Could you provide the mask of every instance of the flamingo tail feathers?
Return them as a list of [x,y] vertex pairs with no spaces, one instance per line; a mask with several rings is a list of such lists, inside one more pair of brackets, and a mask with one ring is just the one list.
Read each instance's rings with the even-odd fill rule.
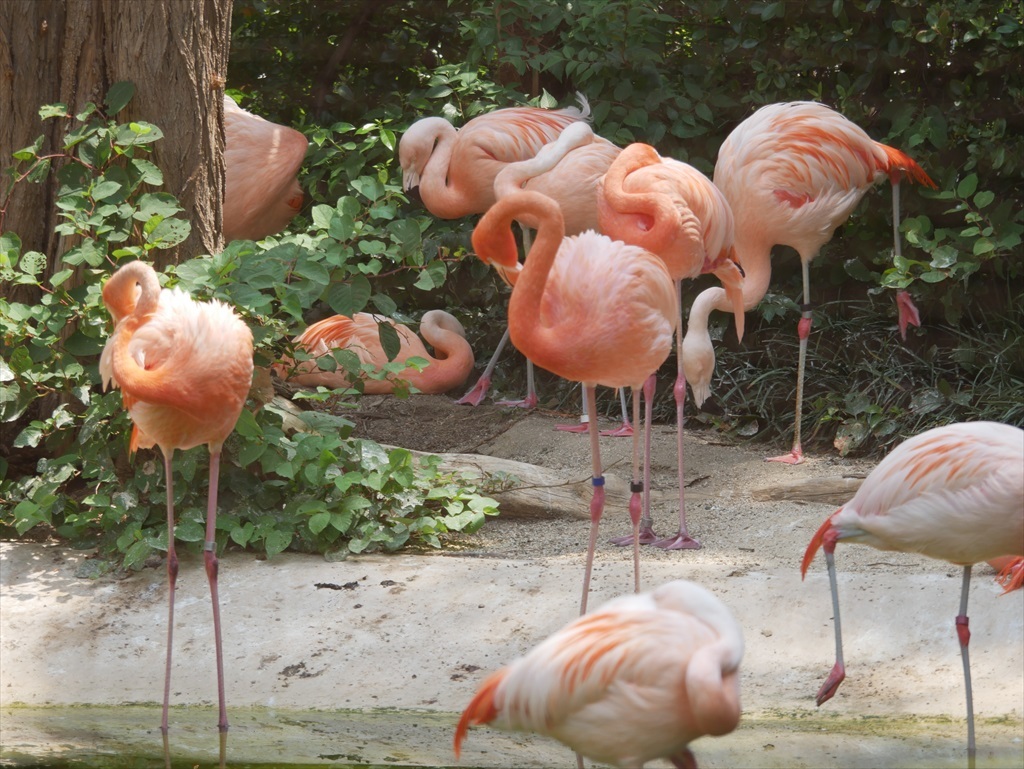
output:
[[355,333],[355,323],[350,317],[342,315],[335,315],[310,325],[302,334],[295,339],[296,343],[300,344],[308,350],[315,351],[321,343],[327,349],[338,347],[346,347]]
[[913,181],[933,189],[938,187],[924,170],[911,158],[900,150],[883,144],[879,144],[888,157],[888,165],[887,170],[892,176],[900,172]]
[[495,719],[498,713],[495,701],[496,691],[504,676],[504,671],[498,671],[485,680],[476,694],[463,713],[458,724],[454,738],[454,752],[457,760],[459,757],[462,743],[468,732],[469,727],[476,725],[489,723]]

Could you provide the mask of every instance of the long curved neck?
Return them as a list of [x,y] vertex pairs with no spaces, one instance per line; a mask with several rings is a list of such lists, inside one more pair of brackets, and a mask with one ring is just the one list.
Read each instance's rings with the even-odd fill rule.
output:
[[[117,324],[131,316],[144,319],[156,311],[159,303],[160,287],[158,278],[152,267],[142,261],[136,261],[120,267],[104,286],[102,293],[104,302]],[[137,286],[141,291],[137,296],[136,292]]]
[[435,144],[422,172],[419,185],[420,195],[426,207],[437,217],[447,219],[458,218],[478,211],[472,205],[473,201],[467,201],[461,187],[460,180],[449,176],[450,166],[457,138],[457,133],[454,127],[444,119],[438,118],[435,124]]
[[534,157],[508,164],[495,178],[494,183],[495,194],[499,199],[521,188],[529,180],[552,170],[571,152],[594,141],[594,134],[590,125],[584,122],[575,122],[563,129],[558,139],[545,145]]
[[[129,345],[136,331],[148,322],[159,306],[161,288],[155,271],[147,264],[137,261],[122,267],[108,280],[103,290],[104,301],[116,321],[111,362],[113,377],[127,396],[152,404],[180,407],[188,403],[182,388],[168,387],[166,378],[161,371],[147,369],[140,365],[129,351]],[[128,312],[119,318],[118,311],[130,307]],[[135,298],[136,285],[141,288],[141,293]]]
[[[537,229],[537,233],[514,287],[508,308],[509,330],[514,343],[523,349],[529,347],[532,354],[558,348],[557,331],[540,326],[542,300],[547,281],[565,233],[564,222],[558,205],[548,197],[537,192],[517,191],[498,201],[482,218],[474,234],[473,242],[478,253],[508,242],[512,220],[526,221],[527,225]],[[538,355],[537,364],[543,366]]]
[[673,224],[676,210],[668,196],[662,193],[651,191],[628,192],[624,187],[626,176],[649,165],[661,163],[661,158],[652,147],[642,144],[633,144],[623,150],[609,168],[604,177],[602,193],[599,197],[599,218],[601,231],[610,237],[642,247],[656,254],[664,254],[673,237]]
[[406,378],[422,390],[421,383],[431,383],[440,393],[464,383],[475,362],[473,351],[467,340],[461,335],[434,322],[421,323],[420,330],[422,337],[434,347],[435,356],[431,356],[430,363],[422,372],[410,373]]

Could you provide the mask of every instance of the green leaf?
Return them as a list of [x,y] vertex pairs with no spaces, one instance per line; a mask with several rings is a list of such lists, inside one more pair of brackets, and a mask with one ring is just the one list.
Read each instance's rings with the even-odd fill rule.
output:
[[957,187],[957,196],[962,199],[968,198],[974,194],[977,188],[978,183],[978,179],[977,175],[972,173],[960,181]]
[[135,84],[129,81],[121,81],[113,85],[109,90],[104,100],[106,108],[107,115],[112,117],[122,110],[130,101],[133,97],[135,92]]

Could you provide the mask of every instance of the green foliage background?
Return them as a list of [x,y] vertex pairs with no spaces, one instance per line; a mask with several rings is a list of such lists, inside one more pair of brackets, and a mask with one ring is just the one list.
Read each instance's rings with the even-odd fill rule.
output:
[[[408,322],[434,306],[448,309],[463,319],[479,357],[488,356],[501,334],[505,300],[501,286],[468,251],[472,220],[438,221],[402,193],[396,153],[401,133],[418,117],[442,114],[458,126],[479,113],[514,104],[568,106],[579,91],[590,101],[596,131],[620,144],[641,140],[710,174],[721,142],[756,106],[779,101],[814,98],[836,108],[877,139],[912,154],[938,184],[938,191],[902,186],[904,257],[893,260],[889,186],[873,191],[811,266],[816,313],[805,404],[808,443],[816,450],[877,452],[922,429],[951,421],[986,418],[1024,425],[1024,380],[1021,171],[1024,160],[1024,14],[1019,3],[957,1],[655,2],[651,0],[451,0],[447,3],[404,0],[236,0],[228,89],[246,109],[305,131],[312,143],[301,177],[308,204],[287,232],[260,243],[234,242],[221,254],[195,256],[167,274],[200,298],[217,296],[236,305],[256,333],[258,366],[291,352],[287,341],[315,316],[372,309]],[[80,238],[55,275],[0,222],[0,279],[41,288],[44,300],[35,307],[0,299],[0,417],[4,431],[0,461],[0,523],[21,533],[43,524],[73,541],[99,542],[134,565],[163,547],[162,472],[153,456],[127,464],[126,421],[117,394],[100,392],[95,360],[109,327],[98,289],[116,263],[179,243],[187,227],[145,151],[161,130],[151,123],[120,125],[115,115],[132,95],[124,85],[94,111],[71,117],[60,105],[42,109],[42,117],[67,122],[65,147],[34,145],[17,153],[0,200],[50,176],[52,159],[62,158],[59,200],[63,232]],[[310,433],[285,434],[282,414],[256,408],[246,412],[228,446],[221,541],[277,553],[286,547],[333,552],[439,543],[445,531],[477,527],[494,506],[470,480],[443,477],[434,466],[348,438],[348,421],[317,410],[304,412]],[[780,248],[774,256],[772,289],[749,319],[742,346],[717,319],[718,366],[713,399],[689,421],[781,443],[791,430],[800,274],[795,252]],[[200,538],[204,484],[178,483],[182,539]],[[890,288],[909,288],[922,310],[923,327],[899,342]],[[576,408],[573,390],[551,377],[541,381],[544,406]],[[205,455],[198,449],[179,457],[175,466],[188,482],[205,474]],[[509,355],[495,378],[498,389],[520,389],[521,359]],[[358,369],[350,355],[323,364]],[[85,274],[85,283],[68,288],[72,269]],[[666,385],[676,369],[671,359],[663,371]]]

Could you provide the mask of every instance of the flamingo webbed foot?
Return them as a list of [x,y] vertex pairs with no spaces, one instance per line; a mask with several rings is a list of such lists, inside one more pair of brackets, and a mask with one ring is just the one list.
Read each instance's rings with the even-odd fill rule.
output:
[[598,434],[602,436],[619,437],[632,437],[634,433],[632,424],[625,422],[619,428],[602,431]]
[[589,423],[584,422],[576,425],[556,425],[554,429],[559,431],[580,434],[589,432]]
[[501,400],[496,402],[497,406],[512,407],[526,409],[536,408],[538,400],[536,394],[530,394],[520,400]]
[[793,465],[797,465],[804,462],[804,456],[801,447],[797,446],[792,449],[789,453],[779,456],[766,458],[766,461],[771,462],[775,462]]
[[845,678],[845,667],[837,661],[835,664],[828,677],[819,690],[816,696],[816,702],[819,707],[834,696],[839,686]]
[[681,530],[674,535],[651,543],[655,547],[667,550],[679,550],[700,549],[702,546],[700,542],[690,536],[685,532]]
[[477,406],[481,403],[488,393],[491,382],[489,377],[482,376],[472,388],[461,398],[454,402],[459,405],[468,405]]
[[[638,541],[640,545],[654,544],[659,538],[655,533],[651,525],[642,523],[639,528]],[[610,539],[608,543],[618,546],[624,547],[633,545],[634,539],[632,532],[631,534]]]

